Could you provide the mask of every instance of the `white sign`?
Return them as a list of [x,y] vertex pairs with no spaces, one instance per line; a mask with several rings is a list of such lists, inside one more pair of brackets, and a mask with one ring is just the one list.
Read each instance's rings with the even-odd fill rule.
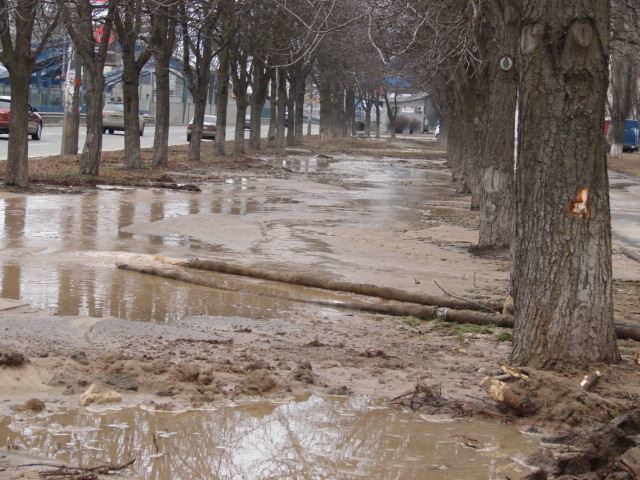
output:
[[402,106],[401,108],[401,112],[404,113],[415,113],[415,107],[411,106]]

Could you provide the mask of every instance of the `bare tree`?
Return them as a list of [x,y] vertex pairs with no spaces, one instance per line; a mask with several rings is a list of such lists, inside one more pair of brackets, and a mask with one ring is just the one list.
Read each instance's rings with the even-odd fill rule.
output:
[[176,42],[177,8],[178,3],[173,1],[149,0],[150,13],[152,29],[150,39],[150,47],[152,51],[155,63],[156,93],[155,127],[152,166],[157,167],[166,166],[168,161],[168,143],[170,123],[170,64]]
[[523,13],[523,27],[520,37],[520,93],[518,155],[516,178],[516,225],[512,273],[515,316],[513,363],[544,368],[560,368],[565,365],[589,366],[601,362],[610,363],[620,360],[613,324],[610,212],[605,139],[602,133],[608,81],[608,0],[583,0],[558,4],[551,10],[547,1],[533,0],[526,3]]
[[58,0],[58,4],[62,14],[68,32],[74,44],[77,54],[81,57],[84,71],[85,99],[87,107],[86,122],[86,139],[80,159],[80,174],[87,175],[98,175],[102,145],[102,112],[104,100],[104,89],[105,83],[103,74],[109,43],[113,40],[112,36],[113,20],[117,4],[117,0],[110,0],[97,4],[89,0],[76,0],[68,1]]
[[216,46],[216,41],[220,34],[216,31],[219,27],[220,13],[218,0],[203,0],[201,3],[195,2],[188,5],[184,2],[180,6],[180,20],[182,33],[183,63],[183,68],[188,87],[194,101],[194,113],[190,135],[188,157],[191,162],[200,162],[202,136],[207,98],[211,81],[211,73],[212,61],[217,53]]
[[[0,40],[2,47],[0,59],[8,71],[11,84],[11,114],[9,120],[10,132],[5,179],[5,185],[26,188],[29,182],[28,171],[28,155],[29,115],[28,108],[30,79],[38,56],[44,48],[58,25],[59,13],[55,4],[41,0],[0,0]],[[41,124],[33,137],[39,139],[41,134]]]
[[138,54],[137,47],[142,45],[141,38],[144,24],[148,19],[147,15],[143,13],[143,0],[120,0],[120,5],[115,9],[114,20],[118,40],[122,49],[123,73],[122,77],[123,85],[124,118],[125,136],[124,147],[125,168],[132,169],[138,169],[142,167],[140,148],[140,137],[144,134],[139,125],[140,100],[139,95],[139,81],[141,72],[151,56],[151,49],[147,44]]

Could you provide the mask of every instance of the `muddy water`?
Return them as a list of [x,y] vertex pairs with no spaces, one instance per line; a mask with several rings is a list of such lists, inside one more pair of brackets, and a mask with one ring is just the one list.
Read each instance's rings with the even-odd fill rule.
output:
[[[396,185],[393,179],[404,178],[430,183],[429,177],[424,171],[396,167],[390,162],[375,162],[363,169],[364,159],[342,159],[335,161],[314,157],[294,157],[279,161],[284,171],[313,175],[323,171],[328,177],[320,180],[339,185],[338,193],[289,190],[288,182],[276,189],[258,188],[255,181],[205,185],[203,194],[152,190],[105,189],[80,195],[48,195],[8,196],[0,199],[0,296],[24,300],[36,307],[46,309],[60,315],[114,316],[125,319],[170,322],[186,316],[203,315],[237,315],[255,318],[269,318],[303,308],[297,303],[256,295],[218,291],[185,285],[177,282],[114,270],[114,264],[123,253],[159,254],[176,257],[196,256],[233,258],[237,254],[226,245],[206,242],[208,235],[190,236],[191,227],[203,218],[214,224],[221,218],[221,231],[229,227],[229,218],[252,217],[246,223],[246,229],[257,228],[256,215],[270,214],[275,217],[267,222],[274,235],[284,235],[282,254],[270,259],[273,264],[283,263],[289,268],[285,254],[311,259],[312,265],[321,270],[328,261],[340,263],[331,249],[312,229],[327,221],[349,224],[365,222],[384,223],[403,218],[421,220],[424,214],[411,207],[425,198],[425,193],[408,185]],[[185,226],[183,233],[159,234],[135,234],[135,226],[185,221],[197,219]],[[293,298],[335,300],[315,290],[293,292]],[[247,237],[242,231],[230,233],[241,246]],[[263,252],[255,251],[262,259],[267,257]]]
[[0,446],[17,445],[31,452],[72,464],[89,465],[106,462],[123,463],[136,456],[135,471],[145,479],[156,480],[203,479],[313,478],[340,479],[350,478],[415,480],[428,478],[432,480],[517,478],[528,470],[517,463],[537,445],[514,429],[491,422],[461,420],[436,422],[427,417],[383,408],[368,397],[352,397],[346,401],[313,396],[305,400],[285,404],[257,403],[211,410],[153,413],[143,408],[93,412],[79,410],[44,418],[0,421]]

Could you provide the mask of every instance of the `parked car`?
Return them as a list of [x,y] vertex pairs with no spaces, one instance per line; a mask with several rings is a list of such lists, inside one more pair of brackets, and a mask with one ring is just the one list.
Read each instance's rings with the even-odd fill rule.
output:
[[[28,105],[28,133],[33,140],[40,140],[42,137],[42,119],[36,108],[34,108],[30,105]],[[0,134],[10,134],[9,128],[9,124],[11,104],[11,97],[5,96],[0,96]]]
[[[124,118],[124,103],[111,101],[105,104],[102,115],[103,117],[103,133],[113,134],[116,131],[125,131]],[[144,136],[145,122],[143,115],[138,115],[139,119],[139,134],[142,138],[143,134]]]
[[[212,115],[205,115],[204,120],[202,136],[203,139],[208,139],[215,140],[216,129],[217,117]],[[190,142],[191,140],[191,132],[193,121],[193,117],[187,126],[187,141]]]

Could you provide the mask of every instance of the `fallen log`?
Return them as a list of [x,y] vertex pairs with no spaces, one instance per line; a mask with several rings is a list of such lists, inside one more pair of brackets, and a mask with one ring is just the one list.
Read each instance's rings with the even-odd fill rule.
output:
[[493,377],[489,376],[483,379],[480,385],[483,390],[496,401],[504,405],[519,415],[524,416],[535,413],[536,408],[527,395],[519,391],[511,385],[504,382]]
[[216,260],[210,260],[194,258],[189,258],[182,266],[203,270],[248,277],[309,287],[356,294],[396,301],[451,308],[461,310],[487,310],[491,312],[498,312],[502,310],[503,301],[475,301],[445,297],[421,293],[414,293],[395,288],[378,286],[371,284],[355,283],[323,278],[306,274],[273,271],[233,264]]
[[[371,303],[354,301],[350,302],[340,302],[282,297],[271,293],[260,293],[254,290],[232,288],[223,280],[219,281],[213,278],[194,277],[185,270],[174,268],[168,269],[120,263],[117,268],[152,275],[221,290],[232,291],[242,291],[249,294],[281,298],[302,303],[310,303],[329,307],[354,310],[394,316],[408,316],[426,320],[438,319],[453,323],[514,328],[514,319],[512,315],[496,313],[488,313],[471,310],[446,308],[400,301],[396,303]],[[640,341],[640,326],[616,323],[615,330],[618,339],[628,339]],[[170,264],[173,268],[183,266],[183,262]]]

